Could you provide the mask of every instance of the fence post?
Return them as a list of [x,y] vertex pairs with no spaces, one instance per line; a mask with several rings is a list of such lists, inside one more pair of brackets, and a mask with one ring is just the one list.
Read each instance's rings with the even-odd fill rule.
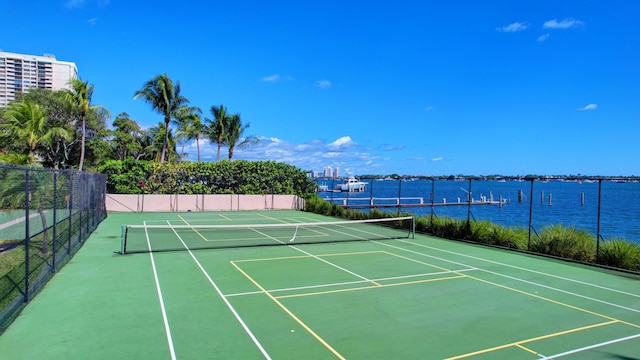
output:
[[71,171],[67,171],[69,178],[68,187],[69,185],[69,200],[68,209],[69,213],[68,236],[67,242],[68,240],[67,252],[68,256],[71,252],[71,245],[73,221],[73,174]]
[[431,223],[430,222],[431,227],[433,223],[434,211],[435,191],[435,178],[432,177],[431,180],[432,183],[431,190],[430,198],[431,202],[431,215],[430,217]]
[[54,273],[56,272],[56,242],[57,230],[56,232],[57,226],[57,171],[54,171],[53,176],[53,202],[52,200],[53,206],[53,224],[52,237],[53,235],[52,244],[52,263],[51,272]]
[[598,194],[597,215],[597,236],[596,241],[597,239],[596,246],[596,263],[600,262],[599,261],[599,257],[600,241],[601,237],[602,239],[600,226],[601,208],[601,197],[602,179],[598,179]]
[[533,194],[534,180],[532,177],[530,180],[531,184],[530,185],[530,193],[529,200],[530,198],[529,216],[528,237],[528,243],[527,250],[530,251],[531,239],[532,220],[532,209],[533,203],[532,198],[533,200]]
[[402,178],[399,179],[398,197],[398,204],[397,213],[399,217],[401,210],[401,203],[400,205],[401,200],[401,196],[402,182]]
[[30,214],[29,210],[30,208],[30,201],[29,197],[30,195],[29,174],[29,170],[25,170],[25,235],[25,281],[24,300],[25,304],[29,302],[29,290],[30,260],[30,224],[29,226]]
[[471,226],[470,227],[471,210],[472,190],[472,178],[469,178],[469,185],[467,197],[468,203],[468,207],[467,228],[467,232],[469,235]]

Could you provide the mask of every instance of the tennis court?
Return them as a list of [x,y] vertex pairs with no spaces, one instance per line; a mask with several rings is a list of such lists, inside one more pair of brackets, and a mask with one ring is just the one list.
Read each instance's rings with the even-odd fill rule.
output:
[[[0,357],[10,359],[58,358],[73,359],[209,359],[392,359],[637,359],[640,355],[640,284],[639,277],[538,257],[425,236],[408,232],[403,219],[390,226],[370,223],[341,223],[335,219],[298,211],[239,212],[110,214],[73,259],[52,281],[0,338]],[[122,224],[140,225],[122,231]],[[127,233],[127,245],[121,243],[122,233]],[[221,229],[221,225],[244,225]]]

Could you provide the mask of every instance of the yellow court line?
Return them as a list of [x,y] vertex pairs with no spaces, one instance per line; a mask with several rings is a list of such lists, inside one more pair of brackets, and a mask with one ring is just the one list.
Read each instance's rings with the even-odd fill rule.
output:
[[[208,241],[210,241],[207,238],[202,235],[199,231],[194,228],[192,228],[193,231],[200,236],[203,240]],[[178,215],[178,216],[186,225],[191,226],[191,224],[184,219],[181,215]]]
[[532,354],[536,355],[539,354],[535,351],[526,347],[521,345],[522,344],[515,344],[515,346]]
[[370,281],[377,286],[366,286],[353,288],[330,290],[326,291],[298,294],[278,296],[274,297],[277,299],[292,298],[298,297],[320,295],[361,290],[385,288],[388,287],[406,285],[439,281],[444,280],[451,280],[455,279],[464,278],[464,275],[450,277],[418,280],[413,281],[396,283],[386,284],[379,284],[373,281]]
[[[280,260],[295,259],[304,258],[308,258],[312,259],[313,257],[309,255],[300,255],[296,256],[275,257],[271,258],[260,258],[244,259],[234,260],[230,262],[235,262],[239,263],[244,262],[250,262],[267,261]],[[327,257],[347,255],[355,255],[377,253],[385,253],[385,251],[367,251],[363,252],[339,253],[335,253],[315,255],[315,256],[320,257]]]
[[216,214],[219,216],[229,221],[232,221],[232,219],[228,217],[223,214]]
[[268,219],[277,221],[283,223],[288,224],[290,223],[283,220],[279,219],[264,215],[260,213],[258,213],[255,215],[261,216]]
[[617,322],[634,327],[640,328],[640,325],[635,324],[631,323],[625,321],[592,311],[588,310],[572,305],[531,293],[504,285],[496,283],[469,275],[467,275],[469,278],[512,291],[526,295],[546,301],[563,306],[576,310],[600,317]]
[[[522,347],[520,345],[532,342],[577,332],[599,327],[604,326],[610,325],[615,323],[619,323],[619,321],[614,320],[607,322],[585,326],[545,335],[533,338],[523,340],[491,348],[478,351],[457,356],[446,359],[447,360],[452,360],[461,359],[473,356],[507,348],[514,346]],[[529,348],[525,350],[530,351]]]
[[415,259],[414,259],[397,254],[392,253],[387,251],[382,251],[390,255],[414,262],[428,266],[441,270],[454,273],[459,273],[459,269],[458,271],[449,269],[435,265]]
[[361,255],[379,253],[386,253],[386,251],[378,250],[374,250],[376,251],[366,251],[358,252],[338,253],[333,253],[316,255],[316,256],[321,257],[331,257],[336,256],[355,255]]
[[238,266],[232,262],[233,266],[239,271],[266,295],[273,301],[295,321],[311,334],[315,338],[338,358],[344,360],[345,358],[332,347],[323,339],[301,320],[296,316],[286,307],[273,296],[269,293],[257,282],[253,279],[245,272]]

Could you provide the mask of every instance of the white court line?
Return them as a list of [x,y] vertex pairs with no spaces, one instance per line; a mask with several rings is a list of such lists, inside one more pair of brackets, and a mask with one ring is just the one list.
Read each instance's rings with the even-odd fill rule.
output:
[[576,349],[561,353],[549,356],[545,356],[540,354],[537,354],[543,359],[554,359],[570,355],[589,350],[596,348],[613,344],[634,339],[636,338],[640,338],[640,334],[634,335],[609,341],[596,344],[581,348]]
[[[640,313],[640,309],[636,309],[594,298],[584,295],[553,287],[546,285],[523,279],[492,271],[486,269],[478,268],[481,271],[506,278],[518,281],[532,285],[548,289],[554,291],[577,297],[592,301],[633,312]],[[464,265],[464,264],[454,261],[410,250],[379,242],[380,244],[405,251],[412,252],[423,256],[432,258],[458,265]],[[470,257],[469,256],[445,250],[443,250],[404,240],[399,240],[399,241],[417,246],[450,253],[462,256]],[[475,258],[478,260],[484,260],[480,258]],[[486,260],[492,262],[492,261]]]
[[[150,258],[157,291],[161,309],[161,311],[165,328],[165,331],[169,347],[171,358],[173,360],[177,359],[176,358],[173,342],[166,312],[163,300],[163,298],[156,269],[153,253],[151,250],[151,246],[148,233],[145,226],[145,234],[149,251]],[[146,220],[144,223],[146,224]]]
[[[332,263],[328,261],[292,245],[290,247],[306,255],[314,258],[318,260],[336,268],[352,275],[361,279],[366,282],[369,282],[375,285],[379,285],[374,281],[367,278],[356,273],[339,266],[339,265]],[[285,243],[277,239],[255,229],[251,229],[258,233],[269,238],[279,242],[285,245]]]
[[[22,217],[17,218],[4,223],[0,224],[0,230],[7,228],[10,226],[17,224],[26,220],[26,216],[22,216]],[[30,219],[40,215],[37,213],[33,213],[29,215],[29,217]]]
[[173,231],[197,265],[213,287],[225,303],[234,316],[241,325],[245,331],[252,340],[266,359],[271,360],[271,358],[258,340],[251,331],[246,324],[239,315],[235,309],[224,295],[216,284],[205,270],[193,253],[188,247],[180,236],[173,227],[171,227]]
[[518,266],[499,262],[491,260],[454,252],[452,251],[446,250],[430,247],[423,245],[419,245],[421,246],[440,251],[462,256],[469,258],[499,265],[529,272],[566,281],[572,282],[587,286],[598,288],[604,290],[618,293],[634,297],[640,298],[640,294],[635,294],[620,290],[614,289],[599,285],[569,278],[564,277],[539,271]]
[[[366,283],[370,281],[360,280],[354,281],[333,283],[317,285],[305,286],[288,288],[284,288],[262,291],[243,292],[243,293],[226,294],[225,296],[231,297],[236,296],[252,295],[268,293],[273,293],[304,290],[346,285],[352,285]],[[462,270],[442,271],[441,272],[417,274],[393,277],[371,279],[374,281],[380,281],[397,280],[421,277],[426,277],[440,275],[444,275],[468,271],[473,271],[477,269],[466,269]]]
[[[476,257],[447,250],[437,248],[406,240],[398,239],[401,242],[429,249],[487,262],[508,267],[510,267],[556,278],[598,288],[636,297],[640,295],[638,295],[604,287],[598,285],[553,275],[511,265],[501,263],[486,259]],[[633,312],[640,313],[640,310],[613,303],[579,294],[556,288],[527,280],[510,276],[485,269],[477,268],[478,270],[503,277],[562,293],[619,308]],[[387,243],[373,240],[372,242],[385,246],[439,260],[466,267],[470,265],[419,252],[388,244]],[[341,233],[333,229],[327,229]],[[356,238],[360,238],[354,235],[350,235]]]

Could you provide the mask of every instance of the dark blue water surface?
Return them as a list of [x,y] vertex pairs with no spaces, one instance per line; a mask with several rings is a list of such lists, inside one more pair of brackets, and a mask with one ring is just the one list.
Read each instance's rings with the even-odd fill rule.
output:
[[[498,201],[501,196],[505,202],[502,207],[498,205],[471,205],[471,217],[477,220],[489,220],[499,225],[528,228],[530,208],[533,228],[537,231],[550,224],[560,224],[586,230],[596,236],[598,225],[598,181],[571,182],[567,181],[533,181],[533,194],[531,195],[531,181],[508,181],[506,182],[473,180],[471,184],[471,196],[476,202],[482,199]],[[358,205],[369,204],[373,198],[375,204],[396,204],[398,197],[402,198],[401,203],[406,204],[431,203],[432,188],[435,203],[449,203],[466,202],[470,186],[469,181],[437,180],[382,180],[360,179],[367,183],[365,192],[356,193],[338,192],[322,192],[318,194],[323,198],[341,204]],[[602,181],[600,196],[600,234],[605,240],[619,238],[640,243],[640,182],[626,182]],[[466,219],[468,215],[468,205],[459,206],[407,207],[401,209],[402,212],[410,212],[416,215],[430,215],[433,211],[435,215]],[[336,180],[318,180],[319,185],[325,185],[330,189],[335,188]],[[398,208],[384,208],[385,211],[398,212]],[[524,194],[521,202],[518,198],[519,189]]]

